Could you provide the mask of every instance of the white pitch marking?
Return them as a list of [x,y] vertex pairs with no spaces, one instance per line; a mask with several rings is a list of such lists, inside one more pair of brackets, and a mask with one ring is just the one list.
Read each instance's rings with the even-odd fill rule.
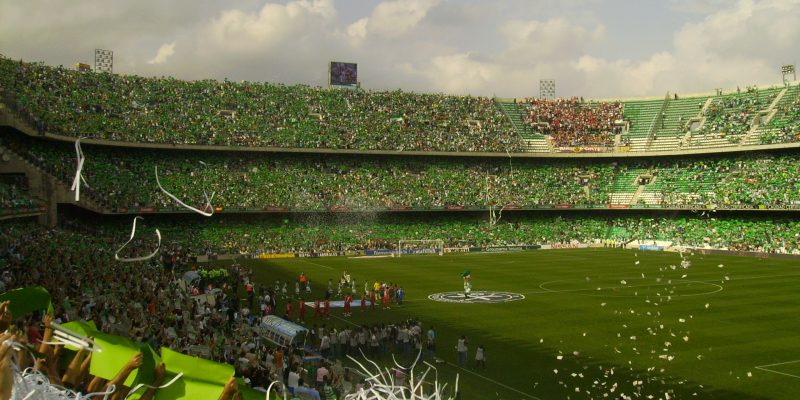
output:
[[490,382],[498,385],[507,389],[515,392],[534,400],[544,400],[540,398],[532,395],[531,395],[497,381],[475,372],[468,369],[462,368],[456,365],[449,362],[444,362],[448,365],[462,371],[467,372],[483,379]]
[[[716,286],[716,290],[709,292],[693,294],[680,294],[677,296],[685,297],[707,295],[719,292],[723,290],[722,285],[704,281],[677,280],[674,284],[667,283],[659,284],[631,285],[601,287],[601,291],[611,289],[624,289],[644,287],[656,287],[677,286],[677,284],[685,284],[698,283],[706,285]],[[543,286],[550,283],[561,282],[561,281],[552,281],[544,282],[538,287],[544,291],[525,293],[526,294],[560,293],[581,292],[597,292],[597,288],[589,288],[569,289],[557,290],[549,289]],[[625,296],[617,296],[621,298]]]
[[[787,275],[774,275],[764,276],[746,277],[736,278],[735,281],[750,280],[764,279],[771,278],[777,278],[796,277],[800,277],[800,274],[789,274]],[[716,280],[702,281],[705,283],[717,282],[720,279],[714,279]]]
[[300,261],[310,264],[322,267],[328,269],[333,270],[334,268],[321,264],[305,260],[305,259],[300,258]]
[[769,364],[757,366],[754,368],[759,368],[776,366],[781,365],[796,363],[800,362],[800,360],[794,360],[790,361],[771,364]]
[[791,364],[796,363],[800,363],[800,360],[795,360],[791,361],[784,362],[757,366],[753,367],[756,369],[782,375],[796,378],[800,378],[800,376],[792,374],[774,370],[765,367],[771,367],[781,365]]

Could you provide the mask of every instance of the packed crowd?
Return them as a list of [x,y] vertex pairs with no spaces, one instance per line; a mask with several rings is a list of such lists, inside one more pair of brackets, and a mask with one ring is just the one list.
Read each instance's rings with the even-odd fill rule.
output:
[[797,208],[800,204],[800,182],[796,177],[796,173],[800,167],[800,158],[795,154],[764,154],[743,156],[732,158],[720,158],[703,160],[693,159],[673,161],[656,169],[656,181],[653,185],[658,187],[666,204],[685,205],[702,205],[713,208]]
[[[212,205],[230,210],[236,208],[262,211],[267,208],[316,211],[340,208],[347,210],[426,209],[448,207],[463,207],[468,209],[546,207],[606,207],[616,192],[636,192],[638,185],[634,171],[650,174],[655,178],[645,185],[642,192],[659,192],[662,207],[771,208],[797,208],[800,204],[800,180],[795,172],[800,168],[800,155],[789,153],[752,153],[731,157],[606,161],[506,159],[386,158],[343,156],[295,156],[254,153],[231,154],[218,152],[198,153],[130,149],[118,150],[95,146],[83,146],[87,160],[82,172],[89,185],[81,191],[112,210],[151,207],[168,210],[178,206],[159,189],[155,181],[156,166],[163,187],[187,203],[199,207],[205,204],[205,194],[214,194]],[[19,135],[9,135],[2,138],[2,144],[35,163],[68,185],[75,175],[75,150],[70,144],[36,140]]]
[[[249,292],[252,271],[235,263],[229,266],[230,275],[211,291],[214,298],[211,302],[204,296],[197,296],[198,286],[205,286],[209,281],[188,282],[172,270],[185,268],[186,263],[176,262],[177,249],[168,247],[162,250],[163,269],[157,259],[144,263],[120,263],[113,260],[113,244],[123,241],[118,235],[105,237],[59,230],[47,230],[28,223],[7,223],[1,225],[3,250],[0,254],[2,262],[2,293],[7,288],[43,286],[50,292],[54,309],[50,320],[62,323],[70,321],[92,321],[99,331],[128,338],[156,349],[164,347],[186,354],[194,354],[234,366],[237,377],[243,378],[250,387],[267,388],[274,380],[284,382],[290,366],[311,369],[319,365],[328,365],[331,371],[318,385],[306,376],[307,392],[317,391],[315,398],[333,399],[357,389],[358,375],[349,373],[340,363],[332,364],[303,361],[307,349],[292,345],[278,346],[252,333],[259,320],[250,317],[260,315],[250,299],[239,294]],[[96,379],[84,370],[68,379],[66,373],[58,368],[58,360],[52,360],[45,370],[51,381],[74,389],[91,388],[90,392],[116,384],[118,392],[125,377],[108,382]],[[32,344],[42,336],[32,334],[39,327],[39,318],[27,315],[15,317],[21,332],[27,332]],[[148,240],[137,240],[130,252],[143,252],[155,244]],[[280,303],[292,303],[294,299],[282,299]],[[156,386],[163,376],[156,378]]]
[[[424,208],[451,206],[480,207],[487,204],[504,205],[604,204],[608,180],[613,176],[611,164],[582,164],[572,161],[540,163],[533,160],[522,161],[502,159],[475,160],[442,158],[435,159],[277,155],[262,153],[229,154],[216,152],[200,153],[127,149],[119,150],[83,145],[87,160],[82,172],[89,186],[81,191],[112,208],[169,207],[175,204],[158,189],[155,180],[155,166],[162,186],[189,204],[205,205],[204,190],[209,196],[214,193],[213,205],[221,207],[283,207],[295,210],[324,210],[334,206],[362,210],[396,208]],[[75,172],[75,149],[69,144],[38,141],[10,135],[2,139],[2,143],[65,182],[71,182]]]
[[763,144],[769,144],[791,142],[795,142],[800,140],[800,94],[800,90],[795,90],[795,99],[788,105],[781,108],[776,115],[770,122],[767,128],[761,131],[760,142]]
[[550,135],[551,141],[555,146],[611,146],[614,142],[614,135],[622,132],[622,126],[615,123],[622,121],[623,111],[622,103],[616,102],[586,103],[574,97],[569,99],[546,100],[533,98],[526,100],[530,108],[530,113],[525,118],[525,122],[542,134]]
[[705,121],[700,131],[700,135],[711,135],[719,137],[726,137],[732,141],[741,140],[740,136],[748,133],[754,120],[760,111],[766,110],[777,95],[771,92],[767,95],[762,95],[757,87],[748,87],[745,92],[719,98],[714,101],[704,113]]
[[[637,239],[669,240],[686,246],[730,248],[741,250],[793,252],[800,250],[800,237],[795,236],[800,224],[792,219],[746,218],[722,217],[710,210],[691,212],[688,217],[650,218],[635,216],[612,218],[577,215],[572,217],[507,214],[491,227],[484,216],[427,214],[419,215],[325,215],[301,214],[289,216],[272,215],[213,218],[202,223],[188,216],[180,219],[148,217],[141,225],[144,233],[159,228],[165,240],[184,253],[204,255],[233,254],[352,252],[372,249],[396,249],[400,240],[442,239],[445,247],[456,248],[580,242],[587,243],[609,239],[621,242]],[[106,236],[116,231],[124,231],[130,227],[119,223],[92,228],[95,236]]]
[[522,144],[510,121],[489,98],[451,96],[439,94],[419,94],[399,91],[381,92],[316,88],[303,85],[286,86],[281,84],[203,80],[193,81],[84,72],[0,58],[0,87],[9,106],[27,115],[36,129],[62,135],[134,142],[211,145],[423,151],[520,151]]
[[9,183],[5,182],[0,182],[0,210],[14,210],[38,207],[40,206],[40,202],[36,199],[32,198],[22,185],[16,182]]

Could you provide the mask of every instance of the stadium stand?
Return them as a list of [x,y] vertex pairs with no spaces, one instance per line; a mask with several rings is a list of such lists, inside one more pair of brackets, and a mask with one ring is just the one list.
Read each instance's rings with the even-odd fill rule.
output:
[[520,151],[523,143],[507,117],[487,98],[392,92],[375,92],[314,88],[303,85],[287,86],[278,84],[203,80],[199,81],[182,81],[170,78],[157,79],[76,71],[58,67],[0,59],[0,83],[5,101],[12,108],[26,115],[37,130],[69,136],[80,136],[130,142],[241,146],[437,151]]
[[[196,152],[83,146],[87,158],[84,174],[89,184],[84,193],[113,212],[133,212],[145,208],[163,212],[174,212],[183,210],[160,191],[155,182],[156,166],[163,186],[189,204],[205,205],[204,194],[215,193],[213,205],[227,211],[373,211],[386,210],[485,209],[489,206],[520,208],[592,208],[622,205],[633,207],[747,209],[795,209],[800,207],[800,180],[795,172],[800,168],[800,155],[793,153],[750,153],[729,157],[613,160],[527,159],[490,158],[478,160],[446,157],[430,158],[264,154],[254,153]],[[6,134],[1,144],[69,186],[76,172],[74,147],[68,143],[30,138],[21,134]]]
[[767,144],[791,142],[797,142],[800,129],[800,85],[795,85],[790,87],[776,99],[777,103],[766,117],[769,122],[761,126],[752,140],[754,143]]
[[622,117],[622,105],[617,102],[610,102],[586,103],[576,98],[552,100],[541,100],[532,98],[526,100],[528,108],[528,113],[523,120],[536,131],[550,137],[550,141],[554,146],[561,147],[567,146],[572,147],[588,146],[595,147],[608,147],[614,144],[614,135],[621,132],[621,127],[615,125]]
[[798,132],[798,84],[768,88],[749,87],[746,91],[712,95],[667,96],[662,100],[590,101],[575,98],[550,101],[534,99],[517,100],[425,94],[317,88],[301,85],[203,80],[197,81],[93,73],[0,58],[0,95],[9,110],[25,121],[36,132],[123,142],[319,149],[461,152],[520,152],[543,153],[574,150],[597,152],[621,151],[656,152],[701,149],[709,151],[733,146],[795,143]]
[[14,213],[23,209],[27,210],[37,208],[41,205],[41,202],[31,197],[25,188],[18,183],[9,183],[0,181],[0,213]]
[[[641,241],[662,241],[685,247],[800,254],[800,221],[775,211],[800,209],[800,152],[752,151],[728,155],[679,156],[679,151],[796,142],[800,123],[800,86],[767,89],[749,88],[745,92],[630,101],[536,100],[517,101],[443,95],[330,89],[243,82],[187,81],[80,72],[0,58],[0,89],[4,104],[36,131],[72,138],[86,136],[108,141],[101,144],[85,144],[85,200],[72,203],[104,215],[92,214],[91,223],[76,208],[66,207],[56,229],[43,228],[24,216],[0,223],[0,283],[4,288],[43,284],[52,294],[56,315],[69,319],[88,318],[110,333],[236,365],[237,375],[262,385],[279,378],[272,365],[265,369],[240,361],[252,350],[262,360],[275,349],[250,344],[252,319],[227,313],[227,309],[243,311],[238,298],[220,296],[218,306],[198,309],[189,298],[204,288],[177,280],[170,269],[151,268],[143,278],[130,265],[114,261],[114,250],[127,240],[133,214],[149,213],[140,230],[160,229],[164,239],[158,257],[144,263],[187,269],[197,257],[316,254],[361,255],[368,249],[394,250],[399,240],[441,239],[448,248],[579,243],[618,246]],[[11,152],[68,187],[76,172],[73,143],[4,127],[0,135],[0,150]],[[495,152],[499,157],[462,157],[233,151],[258,145],[285,148],[464,152]],[[570,152],[577,148],[587,151],[675,151],[670,157],[608,158],[506,158],[506,152]],[[18,210],[41,207],[40,195],[23,182],[1,182],[0,208]],[[163,186],[188,203],[199,206],[211,192],[218,216],[200,221],[169,198],[155,184],[156,167]],[[223,145],[231,149],[200,151],[140,148],[140,143]],[[133,240],[122,256],[148,253],[155,245],[153,236],[143,235]],[[224,284],[237,288],[249,280],[251,272],[234,264],[234,276]],[[595,212],[607,208],[664,208],[684,211]],[[486,209],[511,211],[487,224]],[[769,210],[771,214],[752,212],[738,214],[725,210]],[[524,209],[584,209],[565,211]]]

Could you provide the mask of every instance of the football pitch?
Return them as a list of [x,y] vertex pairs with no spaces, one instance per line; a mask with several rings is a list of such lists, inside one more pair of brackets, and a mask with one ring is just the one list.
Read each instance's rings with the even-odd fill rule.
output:
[[[318,258],[246,261],[253,269],[257,283],[271,287],[276,279],[293,282],[302,271],[310,277],[315,296],[321,296],[329,277],[336,282],[347,269],[363,291],[364,280],[396,282],[407,292],[404,306],[359,312],[355,301],[353,317],[343,318],[340,309],[332,309],[333,319],[314,321],[309,311],[306,323],[340,327],[349,324],[396,323],[412,317],[421,321],[424,329],[434,325],[437,335],[437,355],[446,362],[437,364],[440,381],[454,382],[456,373],[460,374],[461,399],[587,399],[620,398],[622,394],[636,398],[763,399],[796,399],[800,394],[800,274],[799,261],[726,256],[684,255],[691,265],[682,265],[679,253],[604,249],[546,250],[501,254],[450,254],[443,256],[405,256],[397,258]],[[471,270],[475,299],[488,302],[470,303],[434,301],[430,297],[438,293],[463,291],[461,272]],[[455,343],[463,333],[469,340],[468,368],[456,368]],[[478,344],[486,348],[487,369],[474,368],[474,354]]]

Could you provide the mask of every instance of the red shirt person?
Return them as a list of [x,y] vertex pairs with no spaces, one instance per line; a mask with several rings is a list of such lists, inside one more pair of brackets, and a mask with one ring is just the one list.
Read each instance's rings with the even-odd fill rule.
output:
[[291,301],[289,301],[286,303],[285,310],[285,318],[289,320],[291,320],[292,319],[293,305]]
[[304,322],[305,318],[306,305],[305,304],[304,300],[301,298],[299,301],[299,320],[303,322]]
[[322,315],[322,311],[321,307],[320,300],[321,299],[317,298],[314,303],[314,314],[315,318],[317,317],[321,317]]
[[349,316],[351,312],[351,307],[352,297],[350,294],[346,294],[344,300],[344,314],[345,316]]

